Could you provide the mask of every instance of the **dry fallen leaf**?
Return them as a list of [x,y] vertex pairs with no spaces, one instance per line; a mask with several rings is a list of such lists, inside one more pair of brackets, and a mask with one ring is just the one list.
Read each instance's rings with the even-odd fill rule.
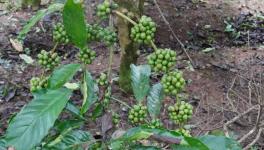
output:
[[29,56],[24,54],[20,54],[19,57],[24,60],[27,64],[31,64],[35,61]]
[[13,48],[19,52],[23,52],[23,45],[19,40],[10,38],[10,41]]

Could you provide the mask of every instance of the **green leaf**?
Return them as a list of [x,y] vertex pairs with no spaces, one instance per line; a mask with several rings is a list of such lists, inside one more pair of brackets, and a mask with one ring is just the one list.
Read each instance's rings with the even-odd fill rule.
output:
[[232,139],[222,136],[217,136],[209,135],[205,135],[207,136],[203,136],[199,138],[202,142],[210,148],[210,150],[229,150],[227,149],[234,150],[242,150],[241,145],[240,147],[239,143]]
[[28,22],[23,28],[20,32],[18,36],[19,41],[20,40],[23,40],[28,32],[29,32],[34,25],[46,15],[47,15],[56,11],[58,11],[62,10],[63,6],[64,6],[63,4],[55,3],[53,4],[51,4],[47,9],[39,10]]
[[136,66],[133,64],[129,67],[131,67],[131,74],[132,86],[135,97],[138,102],[143,101],[147,94],[148,94],[150,87],[149,83],[150,81],[151,69],[149,65],[146,65]]
[[4,139],[0,139],[0,150],[6,150],[5,146],[6,148],[6,141]]
[[68,133],[65,135],[59,135],[63,137],[59,139],[61,141],[55,145],[49,148],[52,148],[50,149],[67,150],[83,150],[83,147],[81,147],[85,144],[89,144],[94,143],[94,141],[93,137],[89,132],[78,130],[74,131],[72,131]]
[[82,88],[83,98],[83,104],[81,110],[81,114],[83,114],[87,112],[93,103],[94,104],[98,99],[98,97],[96,92],[97,87],[94,80],[93,79],[91,75],[87,70],[84,74],[83,89]]
[[120,140],[114,140],[113,142],[112,140],[109,146],[110,146],[110,149],[115,150],[122,150],[123,148],[124,141]]
[[152,146],[145,146],[141,145],[138,145],[130,147],[131,149],[138,150],[160,150],[162,149]]
[[104,110],[103,107],[104,109],[103,104],[99,103],[99,104],[95,106],[94,110],[92,112],[92,117],[91,115],[92,119],[93,120],[94,120],[99,117],[103,115]]
[[189,145],[196,148],[199,148],[199,150],[211,150],[209,148],[198,139],[191,137],[184,137],[184,139],[188,144]]
[[202,150],[198,147],[187,145],[171,145],[172,150]]
[[154,85],[150,91],[149,96],[147,98],[147,105],[148,111],[150,115],[153,119],[157,117],[160,113],[162,102],[162,101],[164,98],[164,94],[162,86],[159,82],[158,84]]
[[48,87],[51,89],[55,89],[60,88],[67,82],[72,79],[75,74],[80,68],[80,64],[69,64],[65,65],[55,70],[52,74],[48,81]]
[[137,127],[129,129],[121,138],[121,139],[130,140],[138,140],[142,138],[146,138],[154,134],[165,137],[168,137],[182,139],[182,135],[177,132],[164,129],[153,129],[148,127],[142,126],[139,127]]
[[84,123],[84,121],[83,120],[75,119],[70,119],[72,120],[66,119],[68,120],[63,120],[59,121],[61,120],[56,121],[54,128],[59,132],[61,133],[66,131],[70,128],[73,129],[81,127]]
[[78,3],[73,0],[67,0],[67,1],[64,7],[63,14],[63,20],[66,31],[70,38],[73,43],[80,48],[84,48],[86,46],[87,40],[86,24],[85,20],[84,9],[81,2],[78,2]]
[[73,104],[69,102],[68,104],[67,102],[66,109],[70,112],[81,119],[85,120],[85,117],[84,119],[80,112],[80,109],[76,106]]
[[55,121],[66,105],[69,99],[72,92],[70,90],[63,88],[55,90],[48,90],[47,93],[40,95],[36,95],[32,101],[19,112],[16,116],[11,122],[7,130],[6,139],[8,146],[14,146],[16,150],[28,150],[39,144],[44,137],[48,134],[49,129],[53,126]]

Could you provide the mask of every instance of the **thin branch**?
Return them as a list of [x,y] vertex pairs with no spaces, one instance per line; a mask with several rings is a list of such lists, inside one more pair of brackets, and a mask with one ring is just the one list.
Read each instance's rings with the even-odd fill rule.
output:
[[136,25],[137,23],[125,15],[119,11],[115,11],[117,10],[113,11],[113,13],[114,13],[120,17],[126,20],[131,23],[131,24]]
[[129,106],[129,105],[122,101],[116,98],[112,97],[110,98],[115,101],[116,101],[121,104],[125,106],[130,109],[131,109],[133,108]]
[[259,139],[261,136],[262,131],[263,133],[263,128],[261,128],[258,132],[258,133],[254,140],[244,148],[243,149],[243,150],[247,150],[251,148]]
[[183,44],[179,38],[177,36],[173,30],[170,24],[167,20],[165,16],[164,16],[162,11],[156,0],[153,0],[162,18],[165,23],[169,28],[169,29],[171,32],[174,38],[175,38],[182,48],[184,52],[188,58],[192,65],[193,67],[194,65],[192,59],[185,48],[184,44]]
[[[114,48],[112,44],[109,48],[110,52],[109,57],[108,71],[107,75],[108,77],[108,81],[112,80],[111,79],[112,69],[113,58],[114,52]],[[110,14],[109,19],[109,26],[112,31],[114,27],[114,22],[112,14]],[[112,4],[112,0],[108,1],[111,3],[109,4]]]
[[231,106],[234,112],[238,112],[238,111],[235,107],[230,97],[229,98],[229,94],[232,89],[237,78],[237,75],[232,81],[231,85],[227,92],[226,97],[229,102],[229,103]]
[[51,51],[53,53],[54,53],[59,43],[57,41],[56,43]]
[[257,130],[257,127],[255,127],[251,130],[241,138],[239,138],[241,139],[237,141],[240,143],[242,143],[244,141]]
[[242,113],[235,117],[231,120],[226,123],[225,124],[223,128],[224,128],[224,133],[225,131],[226,136],[230,136],[228,134],[228,125],[232,124],[233,123],[239,119],[243,116],[247,114],[253,110],[258,108],[259,106],[260,105],[256,105],[250,108],[246,111],[243,113]]

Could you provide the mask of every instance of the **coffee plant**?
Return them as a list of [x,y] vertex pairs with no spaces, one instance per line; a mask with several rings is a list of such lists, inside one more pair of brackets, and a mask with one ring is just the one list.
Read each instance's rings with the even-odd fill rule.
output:
[[[40,50],[37,56],[38,64],[43,67],[43,72],[40,77],[33,77],[30,81],[30,90],[33,95],[33,99],[10,121],[9,126],[4,137],[0,139],[0,149],[4,149],[11,146],[17,150],[22,150],[41,149],[46,150],[87,149],[91,150],[96,149],[111,149],[115,150],[124,149],[162,149],[165,147],[172,149],[183,150],[189,149],[202,150],[208,150],[241,149],[237,142],[226,137],[220,136],[206,135],[198,137],[192,137],[190,130],[184,128],[188,120],[191,119],[194,107],[186,101],[181,100],[179,95],[183,90],[186,84],[183,73],[175,69],[176,59],[176,52],[170,49],[165,49],[157,48],[154,42],[154,36],[157,24],[149,17],[143,16],[138,20],[133,20],[117,9],[118,5],[113,2],[106,0],[96,8],[97,14],[101,19],[106,19],[111,15],[125,20],[133,26],[130,32],[131,39],[141,44],[151,45],[154,51],[147,59],[149,65],[130,65],[131,70],[130,74],[131,80],[131,84],[134,96],[134,105],[130,106],[121,100],[115,100],[129,109],[125,120],[120,116],[118,112],[113,112],[109,104],[115,99],[111,89],[113,83],[110,74],[101,73],[97,81],[92,76],[88,69],[88,64],[92,64],[96,56],[96,52],[90,47],[90,43],[95,42],[101,42],[110,47],[117,42],[117,38],[115,30],[111,27],[104,27],[99,24],[87,24],[85,20],[83,3],[72,0],[68,0],[64,5],[53,4],[48,8],[37,13],[23,29],[19,35],[19,39],[22,40],[30,29],[39,19],[47,14],[58,10],[62,11],[63,23],[56,23],[52,34],[54,43],[54,48],[50,50]],[[117,126],[124,121],[130,123],[132,128],[128,129],[125,133],[117,137],[99,139],[94,136],[88,131],[84,129],[84,124],[103,115],[106,111],[111,111],[112,123]],[[56,51],[58,44],[70,44],[76,46],[79,50],[76,61],[81,63],[61,64],[61,58]],[[73,104],[71,96],[75,90],[79,90],[82,94],[82,102],[81,106]],[[176,128],[171,129],[167,129],[164,124],[161,116],[166,114]],[[161,80],[153,85],[150,84],[150,79],[153,74],[151,70],[163,76]],[[164,110],[163,101],[166,96],[175,99],[175,103]],[[72,114],[69,119],[61,120],[60,116],[63,112]],[[78,81],[78,86],[73,86],[70,82],[73,78]],[[147,140],[156,143],[147,145],[142,142]],[[78,74],[79,79],[75,74]]]

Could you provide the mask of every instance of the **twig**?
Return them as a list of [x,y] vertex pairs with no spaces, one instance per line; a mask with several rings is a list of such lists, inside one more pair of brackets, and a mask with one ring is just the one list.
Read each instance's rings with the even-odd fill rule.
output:
[[122,13],[118,11],[117,12],[116,10],[112,12],[114,13],[120,17],[126,20],[131,23],[131,24],[136,25],[137,23]]
[[162,136],[155,134],[154,134],[150,136],[150,138],[158,141],[170,144],[180,144],[182,140],[179,138],[174,138],[170,137]]
[[243,116],[247,114],[253,110],[258,108],[256,107],[259,107],[259,105],[256,105],[250,108],[246,111],[243,113],[242,113],[235,117],[231,120],[226,123],[225,123],[223,128],[226,136],[228,137],[229,136],[228,131],[228,124],[229,126],[232,122],[233,123],[239,119]]
[[59,43],[57,41],[56,43],[51,51],[53,53],[54,53]]
[[169,29],[172,33],[173,37],[175,38],[182,48],[184,52],[188,58],[192,65],[193,66],[194,66],[193,62],[190,56],[185,48],[184,44],[183,44],[179,38],[177,36],[173,30],[170,24],[167,20],[165,16],[164,16],[162,11],[156,0],[153,0],[162,18],[165,23],[169,28]]
[[151,45],[156,52],[158,48],[157,47],[153,41],[151,41]]
[[122,101],[113,97],[110,98],[115,101],[116,101],[130,109],[131,109],[133,108],[129,106],[129,105]]
[[251,148],[259,139],[261,135],[262,131],[263,133],[263,128],[261,128],[258,132],[258,133],[255,139],[249,144],[244,148],[243,149],[243,150],[247,150]]
[[[112,80],[111,79],[112,69],[113,58],[114,52],[114,48],[112,44],[109,48],[110,52],[109,57],[109,61],[108,72],[107,77],[108,75],[108,81]],[[113,17],[110,13],[109,22],[109,26],[112,31],[113,29],[114,24]],[[112,0],[109,1],[111,5],[112,1]]]
[[232,89],[237,78],[237,75],[232,81],[231,85],[227,92],[226,97],[229,102],[229,103],[231,106],[234,112],[238,112],[233,103],[229,96],[229,94]]
[[245,140],[257,130],[257,127],[255,127],[251,130],[241,138],[239,138],[241,139],[237,141],[240,143],[241,143]]

